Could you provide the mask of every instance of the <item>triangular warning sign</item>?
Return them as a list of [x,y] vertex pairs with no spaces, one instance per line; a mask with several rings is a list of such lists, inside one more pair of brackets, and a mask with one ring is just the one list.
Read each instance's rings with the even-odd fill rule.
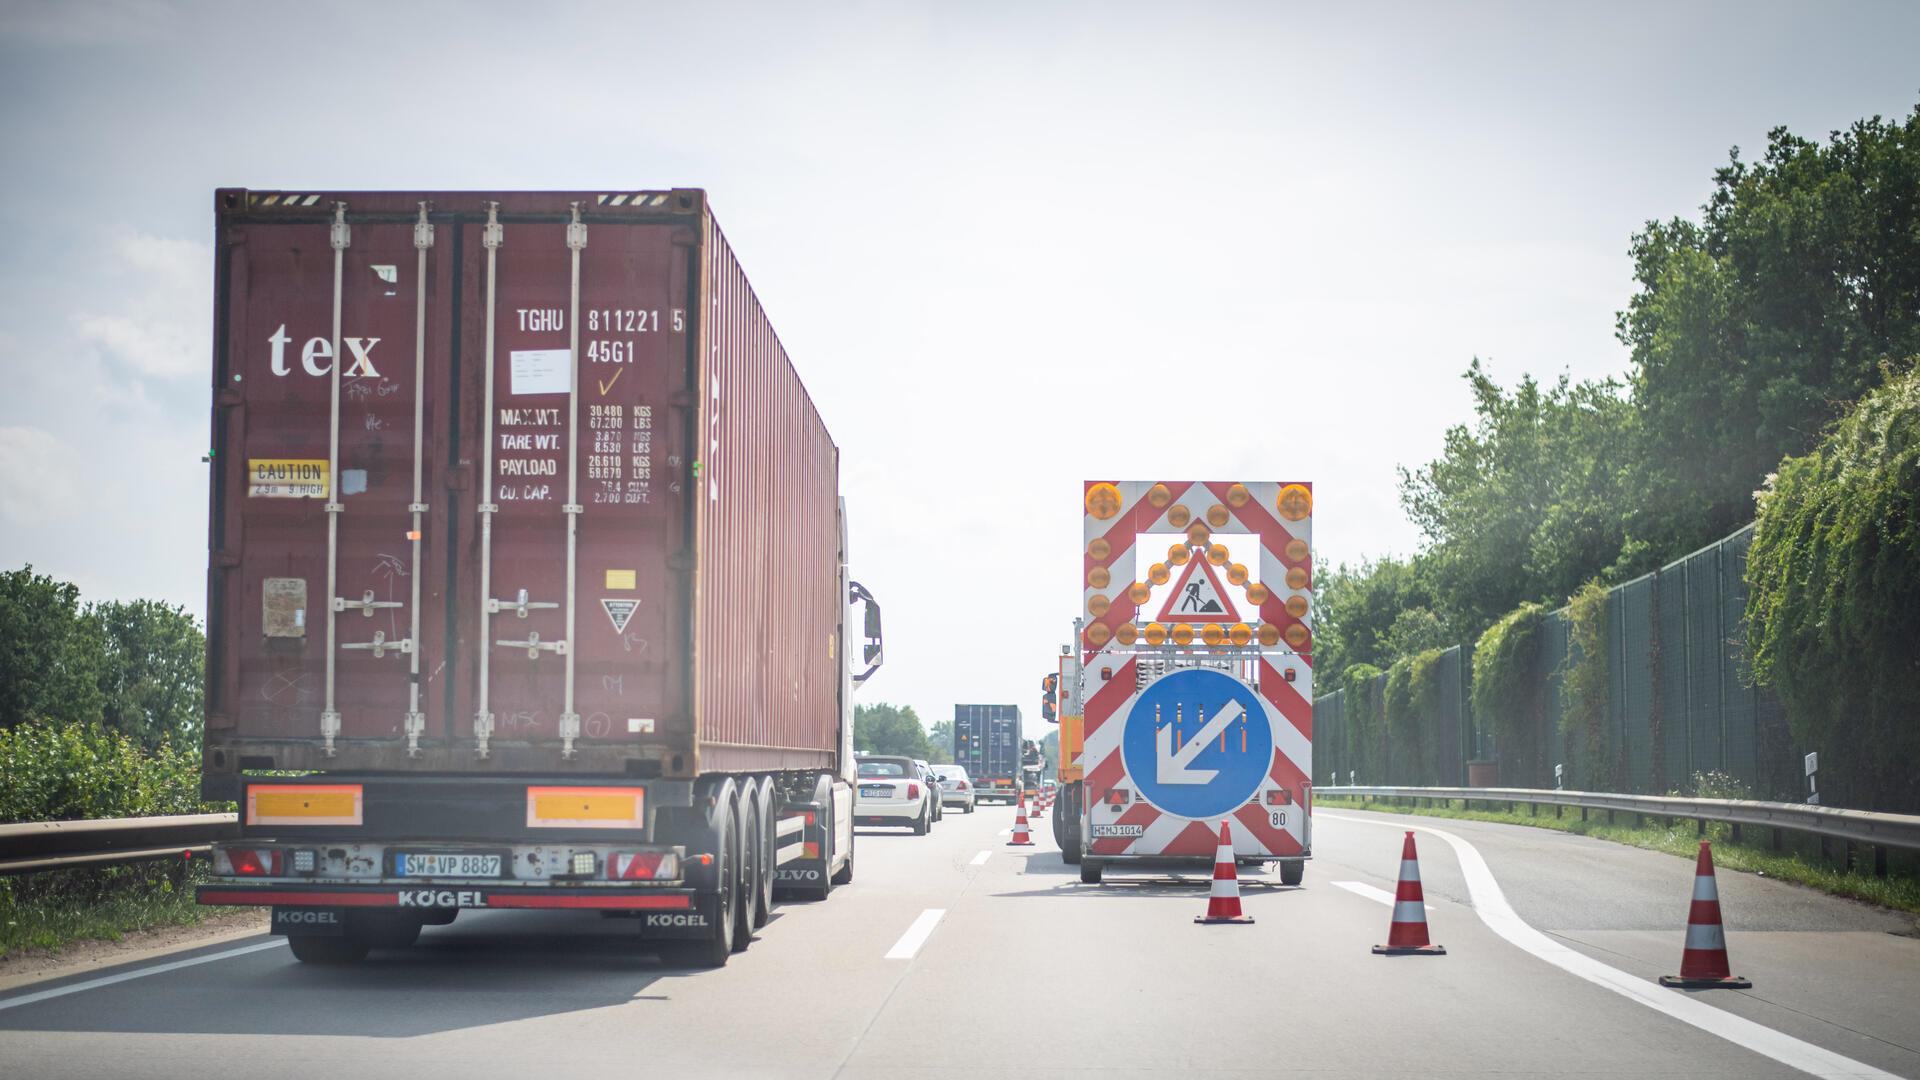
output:
[[623,633],[640,601],[633,599],[603,599],[600,601],[608,616],[617,635]]
[[1222,582],[1201,552],[1194,552],[1157,617],[1160,622],[1207,623],[1237,623],[1241,620],[1230,599]]

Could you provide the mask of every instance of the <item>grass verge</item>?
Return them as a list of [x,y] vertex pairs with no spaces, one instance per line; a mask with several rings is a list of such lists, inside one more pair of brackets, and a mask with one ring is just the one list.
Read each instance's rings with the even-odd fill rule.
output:
[[124,934],[156,927],[199,924],[210,912],[193,901],[197,875],[183,870],[134,866],[102,870],[60,871],[0,880],[0,958],[29,950],[55,951],[77,940],[120,940]]
[[[1782,851],[1751,840],[1762,830],[1745,829],[1739,842],[1733,840],[1731,825],[1708,822],[1704,838],[1712,840],[1715,868],[1748,872],[1814,888],[1827,893],[1920,915],[1920,861],[1910,853],[1889,852],[1888,877],[1874,876],[1870,854],[1866,851],[1854,871],[1821,857],[1818,838],[1786,831]],[[1612,824],[1599,812],[1582,821],[1577,810],[1566,809],[1556,818],[1551,807],[1539,806],[1537,816],[1524,809],[1466,809],[1449,801],[1444,805],[1409,806],[1359,797],[1314,795],[1314,807],[1358,810],[1503,823],[1557,830],[1692,858],[1702,837],[1692,819],[1679,819],[1669,826],[1664,819],[1620,813]],[[1837,840],[1830,845],[1837,856],[1845,847]]]

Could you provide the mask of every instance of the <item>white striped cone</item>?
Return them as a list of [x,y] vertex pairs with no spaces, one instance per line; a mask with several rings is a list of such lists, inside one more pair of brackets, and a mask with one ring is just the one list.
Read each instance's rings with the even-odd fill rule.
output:
[[1237,880],[1236,863],[1228,824],[1223,820],[1220,830],[1207,913],[1193,921],[1198,924],[1250,924],[1255,920],[1242,912]]
[[1017,814],[1013,834],[1007,846],[1034,846],[1030,835],[1025,796],[1022,791],[1017,807]]
[[1381,955],[1444,955],[1446,950],[1430,941],[1426,922],[1424,899],[1413,832],[1406,831],[1388,944],[1373,946],[1372,952]]
[[1696,989],[1718,987],[1729,988],[1751,988],[1751,981],[1731,974],[1717,892],[1717,885],[1709,842],[1702,840],[1696,860],[1696,872],[1680,975],[1659,977],[1662,986]]

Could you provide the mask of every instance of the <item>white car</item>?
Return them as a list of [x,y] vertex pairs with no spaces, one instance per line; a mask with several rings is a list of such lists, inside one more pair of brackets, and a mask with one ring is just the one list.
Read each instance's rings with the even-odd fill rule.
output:
[[944,805],[958,807],[965,813],[973,813],[976,807],[976,793],[971,779],[962,765],[943,764],[932,766],[933,771],[940,779],[940,799]]
[[935,789],[921,777],[919,768],[911,758],[888,756],[857,756],[858,784],[854,814],[855,825],[909,826],[916,835],[924,835],[930,830]]

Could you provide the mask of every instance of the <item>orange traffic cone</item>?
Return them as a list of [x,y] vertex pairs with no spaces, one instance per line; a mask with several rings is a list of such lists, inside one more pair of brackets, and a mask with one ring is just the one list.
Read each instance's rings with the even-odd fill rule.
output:
[[1237,880],[1236,864],[1228,824],[1223,820],[1220,830],[1207,913],[1193,921],[1198,924],[1250,924],[1255,920],[1242,912]]
[[1030,836],[1025,795],[1023,790],[1018,803],[1016,819],[1013,834],[1007,846],[1033,846],[1033,842]]
[[1430,943],[1425,914],[1425,908],[1413,832],[1407,830],[1405,838],[1388,944],[1373,946],[1372,953],[1382,955],[1445,955],[1446,948]]
[[1698,852],[1694,885],[1680,974],[1676,976],[1661,976],[1658,981],[1663,986],[1688,989],[1721,988],[1750,988],[1751,980],[1731,975],[1717,892],[1717,886],[1709,842],[1702,840]]

